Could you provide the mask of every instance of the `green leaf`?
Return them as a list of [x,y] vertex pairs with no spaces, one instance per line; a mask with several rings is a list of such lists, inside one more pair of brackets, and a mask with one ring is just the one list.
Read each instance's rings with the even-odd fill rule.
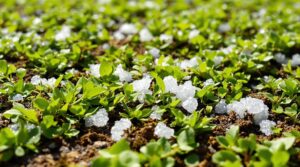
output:
[[193,154],[189,155],[184,159],[184,163],[188,166],[197,166],[198,163],[199,165],[199,156],[196,154]]
[[135,154],[134,152],[129,150],[126,150],[122,152],[119,156],[119,160],[121,165],[126,166],[134,167],[138,167],[140,166],[139,157],[136,152]]
[[126,150],[130,150],[130,148],[129,143],[124,139],[122,139],[116,143],[110,148],[108,150],[110,154],[117,154],[121,153],[121,152]]
[[70,112],[78,116],[83,116],[84,115],[86,111],[85,107],[84,107],[81,105],[72,105],[70,108]]
[[101,62],[100,71],[100,76],[107,76],[111,74],[112,74],[113,68],[112,63],[110,62],[103,61],[105,62]]
[[157,84],[162,92],[165,92],[165,86],[164,82],[161,77],[159,77],[157,73],[153,72],[151,74],[155,79]]
[[41,97],[37,97],[33,102],[33,106],[38,109],[42,111],[45,111],[49,105],[49,103],[45,98]]
[[287,166],[287,164],[289,160],[290,156],[289,152],[282,150],[278,150],[274,152],[271,159],[272,162],[274,167],[278,167]]
[[6,61],[7,60],[0,60],[0,74],[5,75],[6,75],[6,74],[8,70],[8,65]]
[[231,125],[229,130],[226,132],[226,136],[230,136],[232,139],[236,140],[238,136],[239,132],[239,126],[235,125]]
[[15,150],[15,155],[19,157],[21,157],[25,155],[25,151],[22,147],[18,146]]
[[83,97],[85,97],[87,99],[91,99],[101,94],[101,93],[105,93],[103,92],[108,91],[106,89],[100,86],[96,86],[95,83],[91,82],[93,81],[88,80],[84,85],[83,83]]
[[228,162],[228,161],[231,162],[238,162],[240,161],[240,157],[233,152],[228,150],[221,150],[223,151],[219,151],[212,156],[212,161],[217,164],[222,166]]
[[24,69],[18,69],[16,72],[16,74],[19,79],[23,79],[26,74],[26,70]]
[[282,145],[284,146],[285,150],[287,150],[291,148],[295,142],[296,138],[294,137],[284,137],[277,139],[270,142],[272,144],[271,146],[271,150],[275,150],[274,151],[279,149],[281,146]]
[[43,117],[42,124],[47,128],[51,128],[49,127],[55,126],[58,124],[56,123],[58,122],[54,121],[54,116],[52,115],[47,115]]
[[177,141],[180,149],[185,151],[189,151],[193,150],[196,146],[197,148],[197,143],[195,141],[195,132],[192,128],[188,128],[188,129],[183,130],[179,135],[177,138]]
[[[18,103],[14,103],[13,108],[15,110],[11,110],[7,111],[6,116],[7,114],[9,115],[13,114],[18,115],[20,115],[19,113],[21,113],[21,116],[22,116],[27,120],[33,123],[38,123],[38,116],[36,111],[32,109],[26,109],[23,105]],[[16,112],[17,111],[19,112]]]

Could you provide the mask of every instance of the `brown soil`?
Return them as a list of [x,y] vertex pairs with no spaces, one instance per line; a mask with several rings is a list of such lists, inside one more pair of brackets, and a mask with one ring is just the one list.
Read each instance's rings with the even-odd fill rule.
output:
[[0,128],[2,128],[7,127],[10,121],[2,117],[2,115],[0,112]]
[[150,120],[142,123],[139,123],[138,125],[133,128],[135,129],[130,130],[130,134],[128,131],[127,134],[127,138],[129,141],[132,149],[137,150],[141,149],[139,148],[147,144],[150,140],[155,138],[154,135],[154,130],[156,123],[154,120]]
[[44,139],[40,142],[44,144],[40,146],[40,153],[32,154],[22,158],[16,159],[2,165],[7,166],[26,166],[33,167],[38,166],[47,167],[51,167],[55,166],[56,167],[71,166],[76,164],[80,164],[82,166],[89,166],[91,160],[98,155],[98,150],[101,149],[106,148],[112,145],[113,143],[109,135],[89,129],[86,133],[75,139],[66,140],[62,138],[57,138],[49,140],[50,139]]

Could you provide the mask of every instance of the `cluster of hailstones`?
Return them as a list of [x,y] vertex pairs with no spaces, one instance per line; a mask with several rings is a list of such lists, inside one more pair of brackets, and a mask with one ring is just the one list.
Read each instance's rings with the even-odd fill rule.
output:
[[231,112],[235,112],[238,117],[242,119],[246,116],[247,113],[253,115],[254,122],[255,124],[260,126],[260,131],[266,135],[267,136],[273,135],[272,134],[272,128],[276,125],[274,121],[272,121],[268,120],[269,110],[268,106],[264,104],[262,100],[250,97],[248,97],[240,99],[240,101],[235,101],[232,103],[227,105],[225,101],[226,100],[221,100],[215,107],[215,112],[218,114],[223,114]]
[[[225,100],[221,100],[215,107],[215,113],[220,114],[228,113],[232,111],[236,113],[239,118],[244,118],[247,113],[252,114],[254,119],[254,123],[260,126],[261,132],[268,136],[272,134],[272,128],[276,125],[274,121],[267,120],[268,116],[268,107],[264,104],[262,100],[249,97],[247,97],[227,105]],[[163,79],[165,86],[165,91],[173,94],[182,101],[181,105],[187,112],[191,113],[197,109],[198,105],[197,99],[194,98],[197,88],[193,86],[191,81],[186,81],[182,84],[178,86],[177,80],[172,76],[168,76]],[[138,99],[140,102],[144,102],[145,94],[152,94],[152,91],[149,89],[153,78],[147,75],[142,78],[142,79],[133,81],[132,83],[133,89],[138,95]],[[86,127],[96,126],[97,127],[101,127],[106,126],[109,119],[107,111],[105,109],[101,109],[90,117],[86,118],[85,123]],[[131,127],[131,123],[129,119],[122,118],[121,120],[115,122],[115,124],[111,130],[113,140],[117,141],[121,139],[125,131]],[[174,134],[174,130],[165,125],[163,122],[159,122],[155,128],[155,134],[159,137],[171,138]],[[131,82],[132,80],[132,74],[122,68],[122,65],[118,65],[115,71],[114,70],[114,75],[118,76],[121,82]],[[55,78],[46,79],[39,76],[35,76],[31,79],[32,85],[46,85],[50,87],[54,87],[56,80]],[[96,77],[100,77],[100,64],[91,64],[90,67],[90,74]],[[152,109],[153,111],[149,118],[160,120],[161,118],[161,114],[156,112],[159,107],[155,105]],[[204,86],[214,84],[212,80],[206,80]],[[21,101],[23,97],[16,95],[13,100],[16,101]]]
[[[268,120],[268,107],[264,104],[262,100],[249,97],[247,97],[227,105],[225,100],[221,100],[215,107],[215,113],[220,114],[228,113],[232,111],[236,113],[239,118],[244,118],[247,113],[252,114],[254,119],[254,123],[260,126],[260,131],[268,136],[272,134],[272,128],[276,125],[275,122]],[[173,94],[182,101],[181,106],[187,111],[191,113],[197,109],[198,105],[197,99],[194,98],[197,88],[193,86],[191,81],[187,81],[180,85],[178,85],[177,80],[172,76],[168,76],[163,79],[165,86],[165,91]],[[152,81],[152,78],[146,74],[142,79],[136,80],[132,82],[133,90],[138,94],[138,99],[140,102],[144,102],[145,95],[148,94],[152,95],[152,91],[149,89]],[[113,140],[117,141],[121,139],[125,131],[131,127],[131,123],[129,119],[122,118],[121,120],[115,122],[115,125],[112,127],[111,132]],[[86,119],[86,126],[94,126],[101,127],[106,125],[108,121],[108,117],[107,113],[103,108],[94,115]],[[163,122],[159,122],[155,128],[154,134],[159,137],[164,137],[168,139],[174,136],[174,129],[170,128],[165,124]],[[124,70],[120,64],[117,68],[113,74],[119,77],[120,81],[125,82],[131,82],[132,80],[132,76],[130,72]],[[96,64],[94,65],[90,65],[90,73],[96,77],[100,77],[99,70],[101,64]],[[160,120],[161,118],[161,114],[156,112],[159,107],[155,105],[152,109],[153,111],[149,118]],[[207,80],[204,85],[209,85],[214,84],[212,80]]]

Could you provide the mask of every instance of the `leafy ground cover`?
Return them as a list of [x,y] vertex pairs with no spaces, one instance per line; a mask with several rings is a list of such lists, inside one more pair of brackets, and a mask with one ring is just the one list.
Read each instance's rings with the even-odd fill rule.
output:
[[255,0],[251,1],[231,0],[140,1],[100,0],[0,0],[0,132],[0,166],[103,166],[128,167],[149,166],[153,167],[168,166],[258,166],[265,167],[300,166],[300,128],[299,124],[300,86],[300,3],[296,0]]

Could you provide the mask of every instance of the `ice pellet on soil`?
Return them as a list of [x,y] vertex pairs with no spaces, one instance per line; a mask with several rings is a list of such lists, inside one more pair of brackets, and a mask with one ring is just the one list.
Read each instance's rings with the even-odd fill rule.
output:
[[227,109],[227,105],[225,100],[223,99],[221,100],[220,101],[217,105],[216,105],[214,109],[215,113],[219,114],[223,114],[226,113]]
[[117,40],[121,40],[125,39],[125,35],[120,32],[121,31],[117,31],[113,33],[113,37]]
[[262,100],[250,97],[245,97],[247,98],[242,98],[240,101],[245,107],[248,113],[253,115],[254,123],[258,125],[261,121],[267,119],[269,114],[268,111],[268,106],[264,104]]
[[118,121],[115,121],[115,123],[111,130],[112,139],[115,141],[120,141],[118,140],[122,139],[122,135],[124,134],[124,131],[130,128],[132,124],[130,120],[126,118],[122,118]]
[[38,17],[37,17],[33,20],[33,24],[36,25],[40,24],[42,21],[42,19]]
[[159,122],[156,126],[154,132],[155,135],[161,138],[164,137],[167,139],[170,139],[173,135],[174,137],[174,129],[170,128],[163,123],[164,122]]
[[135,26],[134,24],[126,23],[122,25],[119,30],[120,32],[126,35],[129,35],[137,33],[138,31]]
[[63,49],[59,51],[61,52],[60,53],[66,54],[70,53],[71,50],[69,49]]
[[156,48],[151,48],[149,51],[150,54],[155,58],[159,58],[160,56],[160,50]]
[[177,92],[178,88],[177,80],[172,76],[166,76],[168,77],[164,77],[163,82],[164,80],[165,90],[166,92],[170,92],[175,94]]
[[15,133],[17,133],[19,129],[19,125],[17,124],[11,124],[7,126]]
[[190,97],[182,103],[182,107],[187,111],[190,113],[191,113],[196,110],[198,106],[198,102],[196,98]]
[[221,24],[218,28],[218,32],[223,33],[230,31],[231,29],[230,25],[228,23],[225,23]]
[[31,78],[31,83],[34,85],[41,85],[39,84],[46,86],[51,87],[49,88],[54,88],[56,80],[54,77],[51,78],[47,80],[46,78],[42,78],[38,75],[36,75]]
[[192,59],[188,60],[183,60],[179,65],[181,69],[186,69],[194,67],[198,65],[198,62],[197,57],[193,57]]
[[159,106],[156,105],[152,107],[151,110],[154,111],[150,114],[150,118],[154,120],[161,120],[162,114],[157,112],[158,109],[159,111]]
[[227,106],[227,112],[234,111],[239,117],[240,118],[244,118],[244,117],[246,114],[246,112],[253,115],[254,123],[257,125],[263,120],[267,119],[269,114],[268,111],[268,106],[264,104],[262,100],[250,97],[248,97],[240,99],[240,101],[236,101],[228,105]]
[[90,71],[91,75],[95,76],[93,77],[98,77],[99,79],[100,75],[100,64],[90,64],[89,67],[90,67]]
[[259,123],[260,129],[260,131],[266,135],[267,136],[269,136],[273,134],[272,128],[277,124],[273,121],[267,120],[263,120]]
[[180,99],[182,100],[180,101],[184,101],[186,100],[190,97],[194,97],[195,95],[196,89],[197,88],[193,86],[191,81],[186,81],[183,85],[179,85],[178,88],[178,90],[176,92],[176,97]]
[[114,75],[118,76],[120,81],[123,82],[130,82],[132,79],[132,74],[129,72],[123,69],[121,64],[119,64],[116,69],[114,73]]
[[165,34],[161,34],[159,39],[161,39],[159,40],[167,43],[172,43],[173,41],[173,36]]
[[275,59],[277,63],[284,64],[286,64],[288,61],[285,55],[281,53],[276,53],[274,56]]
[[103,108],[101,109],[99,109],[95,114],[91,116],[86,118],[85,121],[85,126],[88,127],[94,126],[98,127],[102,127],[106,126],[109,119],[107,111]]
[[34,85],[39,85],[41,82],[41,77],[38,75],[34,75],[31,79],[31,83]]
[[189,39],[193,39],[194,38],[200,34],[200,32],[201,31],[197,30],[193,29],[195,30],[190,31],[189,35]]
[[12,100],[16,102],[21,101],[23,101],[24,100],[22,95],[21,94],[17,94],[13,96],[12,99]]
[[215,83],[212,79],[208,79],[203,83],[205,88],[206,86],[207,88],[207,86],[215,84]]
[[234,47],[234,45],[231,45],[225,48],[222,48],[220,51],[227,55],[228,54],[229,54],[233,51]]
[[68,26],[63,26],[61,30],[55,35],[55,40],[60,41],[64,40],[69,37],[71,36],[71,28]]
[[146,94],[152,94],[152,91],[150,90],[149,89],[152,79],[151,80],[150,76],[146,76],[142,78],[143,79],[133,81],[132,86],[133,84],[133,90],[138,93],[138,100],[142,103],[144,102],[144,98]]
[[292,57],[291,61],[291,65],[294,66],[299,66],[300,64],[300,54],[294,54]]
[[49,79],[48,78],[46,85],[47,86],[51,87],[52,88],[56,87],[55,86],[56,79],[53,77]]
[[215,56],[213,60],[215,65],[220,65],[224,58],[221,56]]
[[235,101],[232,103],[227,105],[227,111],[228,113],[232,111],[234,111],[237,115],[239,118],[244,118],[246,114],[246,108],[243,103],[236,101]]
[[150,31],[146,28],[142,29],[139,33],[140,39],[142,42],[147,42],[152,40],[153,38],[153,36]]
[[132,84],[133,84],[133,90],[137,92],[142,92],[149,89],[152,79],[148,76],[147,76],[143,77],[143,78],[139,80],[135,80]]

